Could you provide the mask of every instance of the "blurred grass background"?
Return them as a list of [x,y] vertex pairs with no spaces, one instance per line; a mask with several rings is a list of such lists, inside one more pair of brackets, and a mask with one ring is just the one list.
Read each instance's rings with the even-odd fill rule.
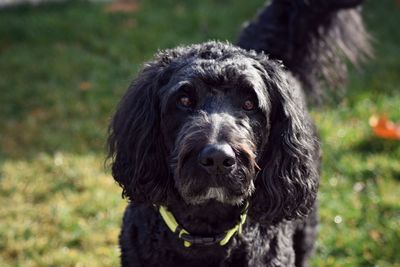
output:
[[[234,41],[243,21],[251,18],[265,0],[242,1],[238,0],[137,0],[134,13],[109,13],[104,11],[104,4],[79,1],[43,5],[36,7],[22,6],[0,10],[0,266],[115,266],[119,264],[117,238],[126,201],[121,199],[121,191],[104,168],[106,131],[108,122],[118,101],[143,62],[151,57],[155,50],[214,39]],[[343,99],[312,111],[323,139],[323,178],[319,197],[321,205],[321,227],[315,255],[312,260],[312,266],[400,266],[400,142],[380,140],[373,136],[368,125],[368,117],[374,113],[387,113],[392,120],[400,121],[400,5],[394,0],[373,1],[369,0],[364,10],[366,22],[375,40],[375,58],[364,65],[361,72],[352,71],[348,91]]]

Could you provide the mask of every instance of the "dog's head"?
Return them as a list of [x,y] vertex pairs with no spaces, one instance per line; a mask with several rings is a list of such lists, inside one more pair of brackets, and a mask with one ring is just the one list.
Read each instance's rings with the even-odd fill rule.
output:
[[137,78],[132,84],[121,102],[110,126],[109,145],[113,176],[123,189],[123,194],[133,201],[167,205],[170,195],[178,196],[188,205],[198,205],[212,200],[232,205],[238,205],[245,201],[250,201],[250,215],[258,220],[274,221],[295,218],[307,214],[314,201],[318,184],[318,163],[314,160],[319,147],[297,83],[282,68],[279,63],[269,60],[266,56],[245,51],[228,44],[211,42],[204,44],[178,48],[158,53],[154,61],[148,62]]

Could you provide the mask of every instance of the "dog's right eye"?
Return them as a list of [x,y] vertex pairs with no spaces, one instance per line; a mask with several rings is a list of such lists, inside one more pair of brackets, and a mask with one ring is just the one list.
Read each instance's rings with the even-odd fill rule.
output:
[[251,111],[255,109],[255,105],[254,101],[248,99],[243,103],[243,107],[242,108],[247,111]]
[[178,100],[178,104],[183,107],[186,108],[191,108],[193,105],[193,101],[189,96],[185,95],[181,96],[180,96]]

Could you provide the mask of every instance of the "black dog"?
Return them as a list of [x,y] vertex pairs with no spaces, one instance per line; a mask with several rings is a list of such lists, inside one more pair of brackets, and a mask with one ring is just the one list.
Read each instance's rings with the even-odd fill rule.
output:
[[[365,59],[370,57],[372,53],[369,41],[369,36],[365,29],[361,15],[361,9],[356,7],[364,1],[360,0],[273,0],[271,4],[267,5],[254,20],[247,24],[241,33],[237,44],[244,49],[267,53],[271,59],[281,60],[294,76],[302,82],[302,87],[314,101],[320,102],[324,95],[324,87],[338,89],[345,88],[347,70],[344,58],[356,66]],[[325,84],[320,83],[322,77]]]
[[[319,181],[319,143],[315,129],[307,111],[300,84],[279,62],[271,60],[264,54],[245,50],[226,43],[211,42],[159,52],[153,61],[147,63],[122,100],[110,126],[109,145],[113,176],[123,189],[123,194],[131,201],[125,212],[120,240],[122,266],[305,266],[315,240],[317,220],[315,200]],[[316,62],[302,61],[308,69]],[[303,82],[301,72],[292,71]]]
[[[123,100],[112,123],[111,149],[115,156],[113,175],[132,202],[126,211],[121,239],[122,259],[124,265],[162,266],[220,266],[243,266],[281,263],[285,266],[294,264],[293,235],[298,227],[302,227],[301,219],[309,213],[314,203],[318,185],[319,150],[314,128],[306,110],[299,86],[280,65],[264,56],[222,43],[208,43],[161,52],[153,62],[149,62],[132,86]],[[199,244],[193,239],[191,247],[184,247],[184,239],[171,232],[158,212],[158,205],[167,206],[179,223],[194,239],[198,236]],[[202,245],[201,237],[216,237],[236,226],[248,202],[248,217],[241,234],[236,236],[226,245],[211,242],[210,246]]]

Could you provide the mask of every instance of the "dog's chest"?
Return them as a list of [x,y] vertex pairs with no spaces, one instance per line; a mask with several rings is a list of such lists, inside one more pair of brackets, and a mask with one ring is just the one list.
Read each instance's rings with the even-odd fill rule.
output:
[[165,252],[161,266],[185,266],[198,267],[211,266],[209,267],[232,266],[294,266],[295,255],[293,249],[293,241],[291,227],[281,227],[272,231],[262,229],[257,225],[250,226],[245,226],[241,235],[236,236],[225,246],[197,247],[187,248],[182,245],[180,240],[173,236],[166,234],[164,242],[161,246]]

